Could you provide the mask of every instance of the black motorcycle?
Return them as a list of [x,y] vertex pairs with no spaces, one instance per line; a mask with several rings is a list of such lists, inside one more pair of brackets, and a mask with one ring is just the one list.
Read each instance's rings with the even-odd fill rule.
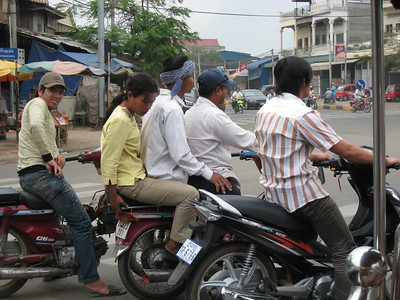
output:
[[[194,240],[187,240],[177,254],[182,260],[170,277],[168,283],[173,285],[187,278],[186,298],[194,300],[235,298],[240,299],[275,299],[279,298],[314,299],[333,299],[334,284],[333,269],[330,251],[318,237],[312,226],[294,217],[282,208],[257,197],[224,195],[214,195],[206,191],[200,190],[201,200],[189,199],[190,205],[199,217],[197,222],[190,224],[196,233]],[[348,181],[359,197],[359,207],[349,226],[351,232],[358,246],[373,246],[373,172],[372,165],[352,163],[336,155],[328,162],[318,163],[329,167],[334,175],[349,174]],[[400,194],[388,184],[386,185],[387,217],[386,236],[388,257],[393,250],[394,234],[400,220]],[[391,168],[400,168],[397,164]],[[250,157],[243,154],[245,159]]]

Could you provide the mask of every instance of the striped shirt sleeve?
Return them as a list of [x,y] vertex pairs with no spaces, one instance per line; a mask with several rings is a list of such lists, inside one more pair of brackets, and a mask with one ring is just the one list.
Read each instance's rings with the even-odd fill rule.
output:
[[303,139],[319,149],[324,152],[328,151],[332,147],[343,139],[326,123],[322,119],[319,114],[314,111],[310,111],[304,115],[299,121],[299,133]]

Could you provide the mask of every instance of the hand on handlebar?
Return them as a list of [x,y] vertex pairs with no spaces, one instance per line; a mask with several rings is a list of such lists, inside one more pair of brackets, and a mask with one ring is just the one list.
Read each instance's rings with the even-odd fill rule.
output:
[[218,192],[221,190],[223,194],[226,194],[226,189],[230,191],[232,191],[232,187],[228,180],[226,178],[219,174],[215,172],[213,172],[213,174],[209,181],[210,182],[216,186],[216,191]]
[[[391,167],[397,169],[397,171],[400,167],[400,159],[392,157],[386,157],[386,166],[387,168]],[[387,172],[388,173],[389,173],[388,169]]]
[[314,162],[321,161],[329,161],[331,160],[331,156],[329,154],[325,153],[312,153],[309,158],[310,160]]

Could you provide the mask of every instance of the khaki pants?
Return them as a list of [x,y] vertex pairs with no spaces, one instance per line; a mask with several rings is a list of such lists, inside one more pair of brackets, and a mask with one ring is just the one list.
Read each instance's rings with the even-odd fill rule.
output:
[[199,198],[199,193],[194,187],[178,182],[166,180],[160,180],[147,177],[142,180],[140,179],[135,179],[135,184],[132,186],[117,186],[117,192],[129,198],[140,202],[158,205],[161,206],[176,206],[170,237],[171,239],[180,243],[183,243],[186,239],[191,237],[192,231],[189,227],[189,222],[196,220],[196,215],[186,202],[186,198]]

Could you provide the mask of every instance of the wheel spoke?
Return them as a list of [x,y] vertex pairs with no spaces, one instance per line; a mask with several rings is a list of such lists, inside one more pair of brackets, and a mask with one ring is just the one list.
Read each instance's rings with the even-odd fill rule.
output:
[[227,283],[223,281],[209,281],[205,282],[203,281],[200,286],[200,290],[201,289],[208,287],[223,287],[227,286]]
[[223,261],[228,270],[229,273],[231,278],[235,279],[233,280],[238,280],[238,279],[236,275],[235,269],[231,260],[230,261],[230,257],[226,257],[222,259],[224,260]]

